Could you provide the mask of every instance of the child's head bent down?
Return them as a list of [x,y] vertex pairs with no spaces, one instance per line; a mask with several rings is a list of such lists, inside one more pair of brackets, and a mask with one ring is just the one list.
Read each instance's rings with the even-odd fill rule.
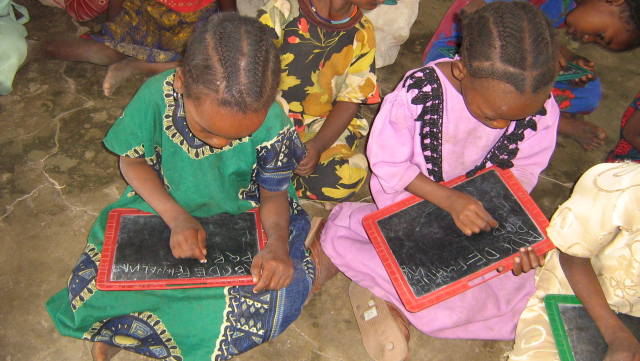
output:
[[177,69],[174,84],[175,91],[182,95],[185,114],[188,126],[193,135],[205,143],[216,148],[221,148],[230,144],[233,140],[245,137],[257,131],[263,123],[271,105],[275,100],[280,80],[280,60],[278,52],[265,27],[256,19],[240,16],[235,13],[220,13],[213,16],[198,28],[189,41],[182,67]]
[[530,116],[541,110],[549,96],[555,79],[558,73],[558,53],[554,29],[545,15],[534,6],[527,2],[499,2],[488,4],[470,14],[461,13],[463,40],[461,48],[461,60],[452,63],[452,74],[459,82],[459,88],[469,112],[479,121],[491,128],[505,128],[514,120],[519,120]]
[[581,0],[577,2],[576,8],[568,13],[565,20],[569,34],[575,39],[585,42],[593,42],[613,51],[624,51],[640,45],[640,0]]

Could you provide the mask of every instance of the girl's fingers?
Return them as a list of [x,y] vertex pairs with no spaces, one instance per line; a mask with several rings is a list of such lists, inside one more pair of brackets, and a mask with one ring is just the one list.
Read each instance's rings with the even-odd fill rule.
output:
[[266,268],[261,269],[261,274],[260,278],[253,291],[255,293],[257,293],[263,290],[267,287],[268,287],[274,275],[274,271],[273,269],[269,267],[264,267]]
[[530,260],[531,268],[534,269],[540,266],[539,259],[538,255],[535,252],[532,247],[529,247],[528,250]]
[[203,259],[200,259],[201,263],[202,261],[206,262],[206,257],[207,253],[206,246],[206,232],[202,228],[198,233],[198,241],[200,250],[203,256]]
[[175,258],[184,258],[186,253],[183,246],[184,244],[182,237],[178,237],[174,243],[174,247],[172,247],[172,252]]
[[485,231],[489,231],[490,229],[498,226],[498,222],[483,208],[481,208],[477,213],[486,223],[489,227],[489,229],[484,229]]
[[[261,274],[260,274],[262,267],[263,263],[262,261],[262,257],[257,257],[253,259],[253,260],[250,272],[251,272],[252,278],[253,283],[257,283],[260,279]],[[254,288],[254,292],[256,292],[255,287]]]
[[513,273],[516,277],[522,273],[522,258],[518,256],[517,256],[514,258]]
[[525,273],[529,272],[532,268],[532,266],[530,258],[530,254],[529,254],[527,249],[523,248],[521,248],[520,253],[521,253],[522,265],[522,271]]

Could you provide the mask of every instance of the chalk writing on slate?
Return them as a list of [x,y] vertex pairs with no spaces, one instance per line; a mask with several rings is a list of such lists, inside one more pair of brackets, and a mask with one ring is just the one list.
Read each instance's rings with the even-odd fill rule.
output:
[[[558,306],[568,340],[575,359],[575,361],[602,361],[606,354],[608,347],[606,342],[593,320],[581,304],[559,304]],[[640,318],[635,317],[628,315],[619,313],[618,317],[638,339],[640,335]]]
[[237,215],[221,214],[208,218],[196,218],[203,227],[206,233],[207,263],[202,263],[194,259],[178,259],[173,256],[170,245],[171,230],[158,215],[123,215],[121,219],[111,276],[111,281],[159,280],[187,278],[206,278],[250,275],[250,270],[253,258],[259,251],[259,241],[255,213],[249,212]]
[[419,298],[494,264],[518,252],[520,248],[529,246],[541,241],[545,238],[542,232],[495,170],[490,170],[452,187],[479,200],[487,211],[500,225],[488,232],[466,236],[458,229],[449,213],[429,202],[423,201],[417,203],[377,221],[378,226],[416,298]]

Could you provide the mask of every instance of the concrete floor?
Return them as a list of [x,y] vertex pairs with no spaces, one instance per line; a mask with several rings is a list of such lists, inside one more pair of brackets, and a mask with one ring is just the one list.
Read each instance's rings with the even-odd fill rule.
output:
[[[43,305],[49,297],[66,286],[68,276],[85,246],[87,234],[99,211],[117,199],[126,186],[117,167],[117,158],[104,149],[101,140],[143,81],[143,77],[132,78],[109,98],[102,96],[101,85],[107,68],[89,64],[56,61],[36,61],[18,71],[12,95],[0,97],[0,166],[0,350],[5,361],[58,360],[91,360],[87,346],[83,341],[59,336]],[[604,95],[599,109],[587,118],[605,129],[609,135],[605,145],[596,151],[586,152],[570,139],[560,137],[550,165],[543,173],[533,196],[548,217],[567,198],[577,177],[591,166],[602,161],[618,140],[620,116],[640,89],[639,70],[636,65],[640,51],[613,54],[596,47],[565,41],[569,46],[595,62],[603,83]],[[348,279],[341,275],[328,283],[324,290],[305,308],[302,315],[286,332],[270,343],[237,358],[243,360],[368,360],[347,296]],[[421,65],[421,53],[452,0],[422,0],[419,17],[395,64],[379,70],[383,94],[392,90],[405,72]],[[448,340],[431,338],[413,330],[410,346],[413,360],[501,360],[513,341]],[[29,39],[40,40],[74,36],[85,31],[61,10],[45,7],[35,0],[17,0],[30,10],[31,20],[27,25]],[[311,214],[323,215],[327,213],[312,202],[305,205]],[[138,355],[122,352],[114,360],[142,360]],[[99,29],[99,21],[81,24],[91,29]],[[376,107],[364,109],[369,116],[375,115]],[[365,188],[359,198],[366,199],[369,195]]]

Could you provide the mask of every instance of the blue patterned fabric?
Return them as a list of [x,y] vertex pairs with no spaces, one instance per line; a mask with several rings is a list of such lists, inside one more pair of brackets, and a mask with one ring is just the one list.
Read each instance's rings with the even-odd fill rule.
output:
[[100,259],[100,254],[94,245],[88,244],[79,259],[70,276],[67,289],[68,293],[68,297],[72,310],[74,311],[86,301],[96,290],[95,280],[98,272],[98,263]]
[[257,155],[257,167],[256,180],[261,187],[272,192],[276,192],[286,190],[291,179],[291,174],[295,169],[299,163],[306,155],[306,148],[302,142],[295,128],[292,126],[282,131],[273,142],[260,146],[256,149]]
[[314,278],[315,268],[305,250],[304,242],[309,231],[310,225],[305,211],[290,216],[290,255],[294,265],[294,276],[289,286],[278,291],[264,291],[257,293],[252,293],[253,286],[231,287],[227,288],[228,296],[228,306],[222,333],[218,342],[214,360],[228,360],[280,335],[291,323],[297,319],[310,292]]
[[97,322],[85,335],[84,339],[94,342],[100,342],[132,352],[156,359],[161,359],[167,361],[183,361],[180,351],[160,320],[154,315],[148,312],[141,312],[112,318],[102,322]]
[[128,0],[123,3],[122,9],[115,18],[113,22],[105,22],[102,27],[100,35],[92,35],[88,38],[98,41],[115,50],[126,55],[149,62],[165,62],[178,61],[182,56],[188,40],[198,25],[214,14],[218,12],[218,3],[214,2],[194,12],[178,12],[155,0]]

